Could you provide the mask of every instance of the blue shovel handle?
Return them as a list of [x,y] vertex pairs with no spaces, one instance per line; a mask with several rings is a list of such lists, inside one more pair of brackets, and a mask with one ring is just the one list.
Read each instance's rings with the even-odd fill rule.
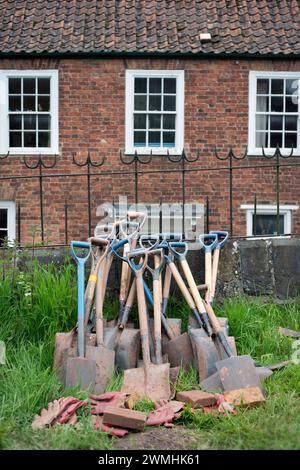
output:
[[219,249],[223,248],[223,246],[227,243],[229,235],[230,234],[226,231],[210,231],[210,234],[216,234],[217,236],[217,243],[216,248]]
[[203,234],[199,235],[199,241],[201,249],[203,248],[205,252],[205,253],[209,253],[213,251],[216,247],[218,242],[218,238],[216,234],[215,233],[211,233],[209,234]]
[[[87,242],[71,241],[71,247],[72,253],[76,261],[77,265],[77,284],[78,322],[78,357],[85,357],[85,346],[84,323],[85,312],[84,295],[84,270],[85,264],[89,257],[91,253],[91,243]],[[87,250],[87,255],[82,257],[77,256],[76,252],[76,248]]]

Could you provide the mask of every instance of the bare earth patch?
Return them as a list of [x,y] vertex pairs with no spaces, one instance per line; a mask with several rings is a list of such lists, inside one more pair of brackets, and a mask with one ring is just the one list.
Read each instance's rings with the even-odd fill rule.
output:
[[115,442],[114,448],[118,450],[190,450],[199,448],[199,438],[196,433],[182,426],[178,426],[169,429],[164,427],[147,428],[144,432],[136,433],[129,433],[126,437]]

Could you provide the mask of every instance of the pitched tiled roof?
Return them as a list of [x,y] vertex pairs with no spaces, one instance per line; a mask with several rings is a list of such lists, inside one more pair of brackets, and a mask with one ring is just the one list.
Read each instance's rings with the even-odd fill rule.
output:
[[[60,53],[77,52],[156,53],[187,53],[300,54],[300,0],[217,0],[213,1],[191,0],[183,1],[171,0],[25,0],[0,0],[0,53]],[[211,40],[206,42],[200,41],[199,33],[211,33]]]

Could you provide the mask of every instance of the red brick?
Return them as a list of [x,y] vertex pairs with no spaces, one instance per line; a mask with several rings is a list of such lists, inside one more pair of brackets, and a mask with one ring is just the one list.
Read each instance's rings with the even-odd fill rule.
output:
[[176,399],[183,402],[191,404],[193,408],[197,408],[207,406],[211,406],[215,404],[216,403],[216,399],[215,395],[199,390],[191,390],[193,391],[178,392],[176,395]]
[[132,410],[115,406],[108,406],[105,410],[103,418],[103,423],[115,426],[123,427],[124,428],[141,430],[144,428],[147,418],[147,413]]
[[249,387],[251,388],[246,388],[224,392],[224,394],[226,401],[238,406],[248,407],[258,405],[265,402],[265,399],[261,390],[259,387]]

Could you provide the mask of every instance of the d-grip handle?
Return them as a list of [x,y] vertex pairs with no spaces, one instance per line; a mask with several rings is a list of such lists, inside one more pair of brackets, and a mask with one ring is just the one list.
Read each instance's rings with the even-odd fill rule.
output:
[[130,241],[127,238],[113,243],[111,245],[111,252],[115,255],[121,260],[127,262],[128,262],[128,258],[121,255],[117,252],[117,250],[125,245]]
[[[71,247],[72,253],[77,263],[82,263],[84,264],[88,259],[91,253],[91,244],[90,242],[72,241],[71,242]],[[76,248],[78,248],[88,250],[86,256],[78,256],[78,254],[76,252]]]
[[218,238],[216,234],[214,233],[210,233],[208,234],[203,234],[199,235],[199,241],[201,248],[203,248],[206,253],[211,253],[216,247],[218,242]]
[[[130,252],[132,253],[128,253],[127,259],[129,264],[131,268],[135,273],[135,274],[140,273],[142,273],[145,269],[147,265],[148,259],[148,251],[143,251],[138,250],[134,251]],[[140,258],[138,263],[135,263],[134,260],[137,256],[138,257]]]
[[210,231],[210,234],[214,234],[217,235],[217,243],[216,248],[221,249],[226,244],[228,240],[229,234],[227,231]]
[[150,255],[156,256],[154,255],[160,255],[160,262],[155,264],[157,265],[153,268],[147,263],[147,270],[152,273],[153,279],[158,279],[163,270],[165,265],[165,260],[163,254],[163,249],[155,249],[148,252],[148,260]]
[[[157,247],[158,244],[160,240],[159,241],[159,236],[158,234],[154,234],[148,235],[150,234],[143,234],[145,235],[141,235],[140,238],[139,243],[142,249],[151,250]],[[148,246],[145,245],[145,242],[148,242]]]
[[107,239],[94,237],[90,237],[92,238],[89,238],[89,243],[90,241],[91,245],[99,247],[107,246],[109,244],[109,240]]
[[[169,246],[170,250],[175,256],[176,259],[180,260],[185,259],[186,255],[188,251],[188,244],[185,242],[169,242]],[[175,249],[177,248],[184,248],[184,250],[183,252],[179,252]]]

